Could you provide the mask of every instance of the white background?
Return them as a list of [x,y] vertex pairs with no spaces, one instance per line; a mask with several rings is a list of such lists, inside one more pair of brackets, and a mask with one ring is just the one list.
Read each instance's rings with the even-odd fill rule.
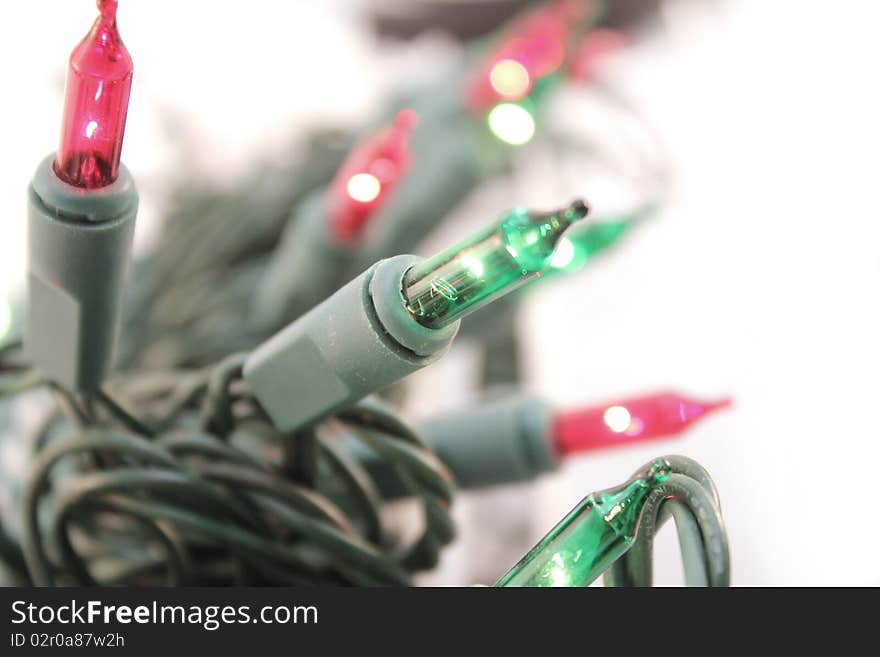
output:
[[[531,295],[519,319],[527,335],[524,355],[531,388],[562,406],[670,387],[708,397],[729,392],[736,400],[735,410],[706,421],[681,440],[583,458],[529,489],[505,489],[486,496],[466,495],[456,512],[465,525],[458,545],[432,582],[467,583],[475,576],[497,576],[585,493],[623,481],[638,465],[661,452],[682,452],[705,464],[720,487],[731,543],[735,584],[880,584],[880,526],[874,520],[879,447],[878,412],[880,237],[878,186],[877,4],[865,2],[730,1],[715,3],[679,0],[666,5],[663,31],[608,61],[602,73],[615,81],[663,136],[676,166],[675,186],[662,216],[638,232],[623,248],[582,275],[549,285]],[[384,91],[402,77],[433,75],[437,62],[454,61],[455,48],[436,35],[408,48],[379,46],[348,2],[184,2],[168,0],[121,0],[119,25],[137,66],[123,156],[144,193],[137,238],[143,245],[160,210],[162,181],[174,178],[174,145],[168,142],[159,119],[170,111],[188,122],[187,138],[205,175],[232,178],[248,161],[319,115],[353,123],[368,117]],[[24,258],[24,191],[34,167],[57,143],[66,59],[96,14],[92,0],[3,1],[0,11],[0,127],[0,295],[20,287]],[[520,174],[504,202],[556,202],[559,191]],[[658,583],[680,582],[672,540],[661,544]],[[430,376],[452,381],[469,356],[461,351]],[[504,514],[516,517],[505,532]]]

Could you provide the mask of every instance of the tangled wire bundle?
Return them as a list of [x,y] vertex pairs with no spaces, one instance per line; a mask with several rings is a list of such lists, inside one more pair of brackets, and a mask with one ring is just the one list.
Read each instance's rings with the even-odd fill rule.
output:
[[[368,398],[314,426],[284,434],[275,429],[241,378],[245,354],[233,355],[211,368],[143,375],[115,382],[112,396],[104,392],[74,396],[21,364],[17,348],[0,351],[0,397],[48,386],[59,404],[33,434],[33,461],[22,495],[23,528],[21,548],[0,528],[0,559],[21,582],[42,585],[409,585],[415,572],[435,566],[441,548],[452,540],[455,530],[448,511],[454,494],[451,474],[419,436],[382,402]],[[652,548],[655,534],[668,518],[675,518],[688,585],[727,586],[730,578],[727,538],[714,483],[703,468],[686,457],[669,456],[670,477],[650,494],[632,547],[605,573],[606,586],[649,586],[652,581]],[[380,517],[380,494],[368,473],[348,455],[347,440],[359,440],[393,464],[402,484],[421,504],[424,520],[418,539],[406,543]],[[124,410],[117,398],[135,411]]]
[[[24,360],[18,343],[0,347],[0,399],[38,388],[51,389],[58,404],[31,438],[32,461],[22,494],[21,544],[0,525],[0,559],[19,581],[37,584],[227,585],[234,584],[410,584],[413,573],[432,567],[455,532],[448,512],[454,489],[450,473],[421,438],[386,405],[374,399],[364,400],[315,425],[284,434],[274,427],[241,378],[245,353],[284,325],[254,326],[247,321],[254,289],[258,287],[295,209],[333,179],[356,135],[331,130],[312,133],[299,153],[279,166],[261,163],[241,184],[230,190],[205,189],[187,180],[177,186],[158,243],[145,258],[135,263],[127,290],[118,361],[123,370],[104,392],[76,395],[48,381]],[[424,519],[417,539],[408,542],[380,516],[380,494],[372,479],[343,446],[350,440],[360,441],[393,464],[403,484],[421,504]],[[516,381],[511,300],[505,308],[496,305],[495,319],[481,341],[494,352],[486,361],[499,372],[487,380]],[[649,582],[651,525],[626,560],[609,574],[611,585]],[[674,504],[663,504],[657,528],[672,509],[679,528],[691,519]],[[436,206],[448,212],[458,198],[443,199]]]
[[[116,382],[113,391],[136,411],[130,413],[105,392],[75,396],[51,384],[59,405],[34,436],[34,463],[23,492],[23,548],[29,579],[35,584],[223,585],[304,584],[409,585],[412,573],[435,565],[441,547],[452,539],[454,530],[448,511],[452,495],[451,475],[418,436],[380,401],[365,400],[317,426],[285,435],[276,430],[250,394],[240,374],[245,354],[237,354],[206,370],[157,374]],[[395,463],[401,480],[424,507],[424,527],[417,541],[404,546],[379,518],[379,495],[366,472],[339,447],[342,440],[355,438]],[[36,382],[29,370],[18,370],[16,378]],[[5,362],[4,372],[18,369]]]

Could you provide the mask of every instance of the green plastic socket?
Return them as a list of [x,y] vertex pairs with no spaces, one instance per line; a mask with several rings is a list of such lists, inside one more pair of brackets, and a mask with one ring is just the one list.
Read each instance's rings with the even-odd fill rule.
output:
[[49,155],[38,167],[28,193],[28,308],[25,346],[31,360],[47,377],[72,390],[88,391],[99,389],[111,369],[118,334],[122,295],[129,262],[139,199],[132,176],[123,165],[115,182],[103,188],[86,190],[71,186],[58,178],[53,169],[54,155]]
[[377,263],[306,314],[296,320],[256,349],[245,362],[244,375],[256,397],[279,429],[288,431],[307,426],[368,395],[390,386],[413,372],[434,362],[447,351],[459,328],[458,321],[439,330],[423,327],[406,313],[402,296],[402,280],[406,270],[422,260],[414,256],[397,256]]
[[[418,424],[419,432],[451,471],[458,486],[464,489],[471,489],[531,480],[543,473],[554,470],[559,462],[550,438],[552,415],[552,407],[539,397],[517,392],[486,399],[477,406],[453,413],[446,413]],[[408,493],[393,464],[354,439],[345,448],[370,474],[385,499],[400,498]]]

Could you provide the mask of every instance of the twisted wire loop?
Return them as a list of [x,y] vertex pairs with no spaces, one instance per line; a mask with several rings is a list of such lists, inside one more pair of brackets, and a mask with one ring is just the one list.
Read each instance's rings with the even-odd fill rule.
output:
[[725,587],[730,585],[730,566],[728,542],[716,487],[706,470],[693,460],[683,456],[665,456],[672,472],[667,480],[660,484],[650,493],[641,517],[636,538],[630,549],[604,573],[605,586],[652,586],[653,576],[652,550],[655,535],[670,517],[674,519],[679,539],[687,586]]
[[[316,425],[285,434],[275,429],[240,375],[246,354],[234,354],[213,367],[195,371],[143,374],[115,382],[111,395],[103,391],[81,397],[55,387],[59,405],[33,436],[34,462],[23,491],[22,550],[9,556],[26,562],[27,576],[36,585],[161,585],[294,584],[409,585],[414,572],[435,565],[441,548],[455,535],[449,509],[453,493],[452,477],[425,442],[389,408],[376,400],[363,401]],[[384,524],[379,512],[380,497],[370,476],[341,448],[342,440],[359,439],[390,461],[424,512],[423,532],[413,544],[404,546]]]

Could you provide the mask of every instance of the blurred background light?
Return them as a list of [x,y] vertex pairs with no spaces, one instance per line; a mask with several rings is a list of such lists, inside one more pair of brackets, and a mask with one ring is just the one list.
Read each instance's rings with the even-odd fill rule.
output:
[[500,139],[512,145],[522,145],[529,142],[535,134],[535,120],[529,111],[519,105],[512,103],[501,103],[492,109],[488,116],[488,124],[493,133]]
[[524,66],[516,60],[505,59],[496,63],[492,68],[490,74],[490,81],[493,88],[501,95],[508,98],[517,99],[526,94],[530,85],[530,75]]
[[347,190],[349,194],[354,200],[366,203],[375,200],[378,196],[381,189],[381,185],[378,179],[374,175],[366,173],[360,173],[352,176],[349,180],[347,186]]

